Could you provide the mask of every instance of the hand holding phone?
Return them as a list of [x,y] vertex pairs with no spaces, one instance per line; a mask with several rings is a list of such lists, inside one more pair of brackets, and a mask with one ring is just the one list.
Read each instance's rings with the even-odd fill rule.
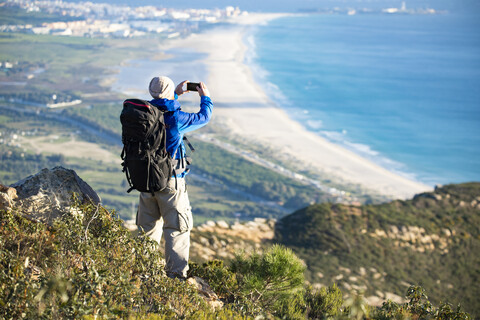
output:
[[187,90],[190,91],[198,91],[197,88],[198,87],[200,87],[200,84],[199,83],[189,82],[187,84]]
[[204,84],[206,83],[200,82],[199,88],[198,92],[200,96],[206,96],[210,97],[210,93],[206,85]]

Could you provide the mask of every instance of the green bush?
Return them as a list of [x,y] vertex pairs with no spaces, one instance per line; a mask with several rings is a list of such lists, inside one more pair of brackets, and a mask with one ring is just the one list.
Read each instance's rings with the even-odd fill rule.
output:
[[231,302],[235,301],[235,296],[238,291],[238,283],[235,274],[225,267],[223,261],[219,260],[214,260],[203,263],[201,266],[195,263],[189,263],[189,276],[197,276],[207,281],[210,286],[219,297]]
[[333,317],[341,313],[343,302],[343,297],[342,293],[338,287],[334,284],[328,288],[323,286],[318,292],[313,291],[311,287],[307,287],[305,293],[305,301],[307,309],[307,315],[309,319],[321,319]]
[[164,274],[162,257],[154,242],[145,237],[134,237],[122,226],[122,222],[114,214],[99,206],[88,204],[75,207],[76,214],[66,214],[51,227],[31,221],[12,212],[0,212],[0,318],[57,319],[74,319],[86,316],[109,318],[147,317],[154,314],[170,319],[191,317],[198,312],[211,313],[210,309],[192,286],[178,280],[168,278]]
[[467,313],[462,311],[460,305],[455,309],[448,303],[443,303],[437,309],[430,303],[423,287],[417,286],[410,286],[407,291],[406,297],[410,301],[402,305],[400,305],[388,299],[381,307],[374,311],[371,318],[376,320],[399,319],[424,319],[447,320],[472,320],[471,316]]
[[246,299],[251,302],[253,308],[252,312],[257,312],[262,310],[274,314],[279,313],[282,308],[282,304],[286,303],[296,295],[304,286],[304,272],[305,268],[301,260],[289,249],[279,245],[274,245],[265,251],[263,255],[254,253],[249,256],[242,254],[237,254],[232,262],[231,269],[237,276],[241,292]]

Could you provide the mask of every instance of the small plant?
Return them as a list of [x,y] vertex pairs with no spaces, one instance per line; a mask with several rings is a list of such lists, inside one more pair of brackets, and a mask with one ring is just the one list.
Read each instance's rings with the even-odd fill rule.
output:
[[357,319],[355,320],[370,319],[370,307],[365,300],[362,294],[356,294],[345,301],[345,309],[342,315],[341,319]]
[[225,267],[223,261],[219,260],[213,260],[203,263],[201,266],[195,263],[189,263],[189,276],[197,276],[207,281],[217,295],[229,302],[233,302],[235,296],[238,291],[238,284],[236,274]]
[[305,295],[305,302],[307,309],[307,315],[309,319],[321,319],[328,318],[336,316],[341,313],[342,309],[343,302],[343,295],[339,288],[334,284],[328,288],[324,287],[315,293],[310,286],[306,288]]
[[452,319],[457,320],[470,320],[472,319],[470,315],[468,313],[461,311],[461,307],[459,306],[458,305],[456,309],[453,309],[452,305],[448,303],[444,303],[439,306],[439,307],[435,313],[435,319],[438,320],[448,320]]
[[433,308],[427,296],[423,287],[419,286],[410,286],[407,291],[406,297],[410,300],[407,305],[408,310],[413,314],[418,315],[418,317],[423,318],[432,313]]
[[407,291],[406,296],[410,301],[402,305],[400,305],[390,300],[385,301],[382,306],[375,311],[373,313],[372,319],[384,320],[391,319],[424,319],[447,320],[472,320],[471,316],[467,313],[463,312],[459,306],[454,310],[450,304],[446,303],[441,304],[437,310],[431,303],[430,303],[423,287],[419,286],[410,286]]
[[289,249],[279,245],[274,245],[268,249],[261,255],[254,253],[249,256],[242,254],[238,254],[232,262],[231,269],[237,276],[241,292],[245,298],[251,302],[253,308],[252,312],[259,311],[264,311],[269,312],[275,315],[282,308],[282,304],[286,303],[296,295],[304,287],[304,272],[305,268],[301,260]]

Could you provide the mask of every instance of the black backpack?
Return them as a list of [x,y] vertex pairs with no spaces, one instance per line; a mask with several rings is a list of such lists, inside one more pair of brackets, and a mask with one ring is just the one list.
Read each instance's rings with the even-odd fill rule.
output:
[[120,116],[120,120],[122,125],[122,141],[124,146],[121,154],[123,170],[130,186],[129,192],[133,189],[143,192],[154,192],[163,190],[166,186],[173,172],[172,163],[173,160],[166,150],[166,128],[164,120],[164,112],[146,101],[138,99],[126,99],[123,104],[123,109]]

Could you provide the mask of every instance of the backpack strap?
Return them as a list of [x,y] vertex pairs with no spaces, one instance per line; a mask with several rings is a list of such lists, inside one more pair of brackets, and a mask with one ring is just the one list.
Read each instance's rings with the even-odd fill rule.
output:
[[192,152],[196,151],[195,150],[195,149],[186,136],[183,136],[183,139],[187,144]]
[[127,181],[130,187],[127,191],[127,193],[129,193],[134,189],[133,185],[128,168],[125,163],[125,159],[126,153],[125,146],[124,144],[121,154],[121,159],[123,160],[122,164],[121,164],[123,168],[122,170],[126,175]]

